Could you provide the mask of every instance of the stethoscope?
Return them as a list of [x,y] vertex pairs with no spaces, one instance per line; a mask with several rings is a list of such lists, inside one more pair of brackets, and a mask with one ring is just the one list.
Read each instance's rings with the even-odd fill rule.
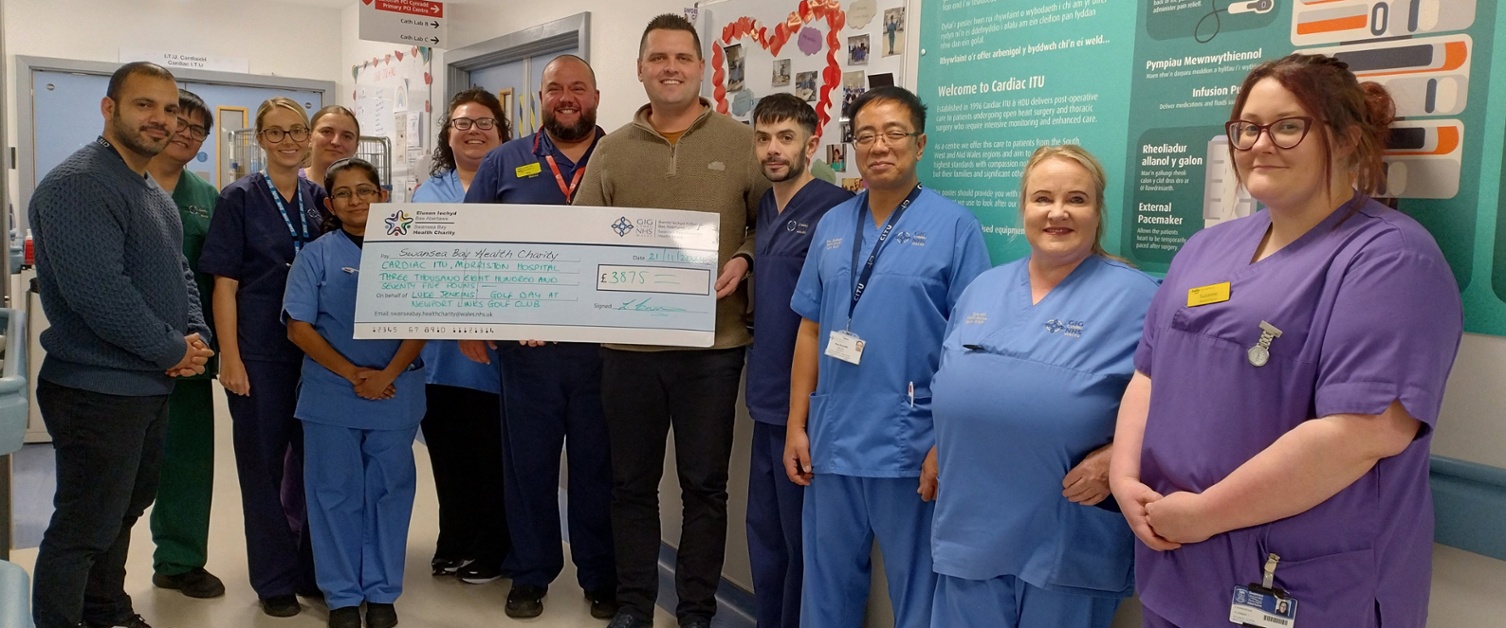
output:
[[[1221,22],[1220,13],[1226,12],[1232,15],[1247,13],[1262,14],[1270,12],[1274,8],[1275,0],[1237,0],[1226,9],[1215,8],[1200,19],[1194,29],[1194,38],[1199,43],[1207,43],[1213,40],[1221,30]],[[1205,21],[1211,17],[1216,21],[1213,32],[1205,38],[1198,36]]]

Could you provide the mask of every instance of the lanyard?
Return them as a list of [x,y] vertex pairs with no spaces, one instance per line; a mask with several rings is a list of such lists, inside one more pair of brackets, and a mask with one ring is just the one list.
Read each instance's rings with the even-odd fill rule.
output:
[[298,252],[306,241],[310,239],[309,227],[303,197],[300,190],[294,187],[298,201],[298,214],[300,218],[301,234],[293,226],[281,195],[267,174],[262,173],[276,205],[290,233],[295,251]]
[[[877,259],[887,243],[890,234],[907,208],[920,194],[922,188],[918,183],[913,190],[892,213],[880,234],[861,273],[854,275],[853,290],[849,308],[848,322],[849,326],[857,304],[865,292],[866,286],[871,278]],[[855,272],[858,262],[859,248],[861,244],[867,213],[869,209],[868,198],[865,191],[864,200],[860,207],[853,244],[852,266]]]
[[[577,168],[569,185],[567,187],[559,167],[551,152],[546,154],[545,158],[551,169],[555,177],[560,190],[564,195],[567,205],[571,202],[574,194],[584,174],[584,167]],[[541,132],[535,135],[534,148],[534,153],[538,154]]]

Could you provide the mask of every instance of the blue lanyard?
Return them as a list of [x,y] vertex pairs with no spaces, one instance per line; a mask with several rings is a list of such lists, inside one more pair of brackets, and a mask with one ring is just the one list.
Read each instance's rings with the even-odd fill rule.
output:
[[[884,249],[890,234],[908,207],[921,194],[922,188],[918,183],[912,191],[892,213],[880,234],[861,273],[854,275],[853,290],[849,308],[848,324],[850,325],[855,308],[865,291],[880,253]],[[869,210],[868,193],[865,191],[858,215],[853,245],[852,265],[855,272],[858,262],[859,250],[866,221],[866,216]]]
[[281,195],[267,174],[262,173],[276,205],[290,233],[295,251],[300,251],[304,243],[310,239],[309,229],[303,196],[295,183],[295,191],[298,201],[298,211],[302,233],[294,229]]

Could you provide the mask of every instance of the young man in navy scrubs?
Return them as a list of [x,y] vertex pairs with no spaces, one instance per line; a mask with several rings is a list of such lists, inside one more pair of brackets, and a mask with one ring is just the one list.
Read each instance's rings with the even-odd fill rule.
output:
[[[540,616],[547,588],[564,567],[558,508],[558,477],[562,445],[568,449],[568,526],[577,579],[590,602],[592,615],[605,620],[616,614],[616,581],[610,519],[611,467],[601,396],[601,361],[599,345],[586,343],[543,343],[528,341],[498,345],[504,404],[503,438],[506,511],[513,544],[502,569],[513,579],[505,610],[509,617],[526,618]],[[599,94],[593,69],[578,56],[562,55],[546,65],[541,79],[542,129],[533,135],[504,143],[485,157],[466,195],[466,203],[505,203],[567,205],[572,201],[602,131],[595,122]],[[478,362],[489,361],[482,341],[460,341],[461,351]]]
[[753,272],[754,332],[746,373],[746,403],[754,424],[750,464],[746,525],[759,628],[798,628],[803,569],[800,519],[803,490],[790,480],[780,463],[785,447],[790,387],[790,370],[800,318],[789,305],[817,224],[828,209],[852,198],[853,193],[814,177],[809,168],[819,144],[817,115],[810,105],[791,94],[779,93],[762,98],[753,111],[755,152],[765,177],[774,184],[759,204]]

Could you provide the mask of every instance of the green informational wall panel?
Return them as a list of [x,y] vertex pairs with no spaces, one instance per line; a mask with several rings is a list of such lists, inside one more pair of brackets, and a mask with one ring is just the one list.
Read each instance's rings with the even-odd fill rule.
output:
[[1026,254],[1017,208],[1020,169],[1036,145],[1078,142],[1100,157],[1108,173],[1106,247],[1148,271],[1163,272],[1178,249],[1198,229],[1258,211],[1258,205],[1237,186],[1222,132],[1241,80],[1254,65],[1298,51],[1327,53],[1347,61],[1361,78],[1384,84],[1398,101],[1398,117],[1386,155],[1389,202],[1426,226],[1436,237],[1464,294],[1467,331],[1506,336],[1506,225],[1498,221],[1497,203],[1506,190],[1501,178],[1506,68],[1493,66],[1496,35],[1506,28],[1492,0],[923,0],[918,89],[932,111],[924,182],[972,209],[982,222],[995,263]]

